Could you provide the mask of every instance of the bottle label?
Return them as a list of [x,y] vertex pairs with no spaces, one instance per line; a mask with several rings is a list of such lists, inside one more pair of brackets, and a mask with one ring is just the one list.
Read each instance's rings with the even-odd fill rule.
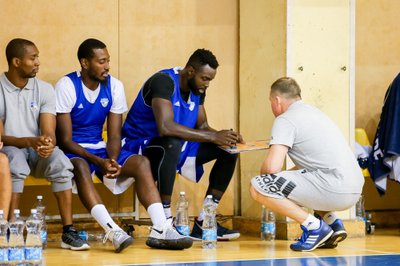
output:
[[45,230],[41,230],[40,232],[40,236],[42,244],[48,243],[47,242],[47,231]]
[[216,229],[203,229],[202,238],[203,241],[216,241],[217,239],[217,233]]
[[24,259],[24,248],[20,247],[15,247],[11,248],[10,246],[8,255],[9,257],[9,261],[23,261]]
[[25,250],[25,259],[28,261],[38,261],[42,260],[42,247],[26,247]]
[[8,261],[8,249],[6,248],[0,248],[0,262],[4,262]]
[[177,230],[180,234],[185,236],[189,236],[190,232],[190,226],[188,225],[177,225],[175,226]]
[[276,230],[276,226],[275,223],[261,223],[261,232],[272,234],[275,234]]
[[78,233],[79,237],[83,240],[88,241],[88,232],[86,231],[79,231]]

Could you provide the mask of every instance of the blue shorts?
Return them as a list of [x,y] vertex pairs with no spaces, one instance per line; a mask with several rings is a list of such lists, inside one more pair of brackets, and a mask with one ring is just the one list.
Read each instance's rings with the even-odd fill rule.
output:
[[[99,179],[103,180],[103,174],[100,167],[94,164],[82,157],[78,155],[71,153],[65,153],[66,156],[70,159],[77,158],[81,158],[85,160],[88,164],[90,169],[91,174],[95,173]],[[117,160],[117,161],[122,167],[125,163],[130,157],[135,155],[135,154],[126,150],[122,149],[121,148],[120,154]],[[106,148],[95,149],[85,148],[88,152],[97,156],[104,159],[109,158],[107,152]]]

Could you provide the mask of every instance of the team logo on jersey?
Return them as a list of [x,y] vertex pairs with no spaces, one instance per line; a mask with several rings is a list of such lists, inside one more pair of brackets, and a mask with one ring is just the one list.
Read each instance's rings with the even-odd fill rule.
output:
[[31,102],[30,105],[31,110],[33,111],[37,111],[38,109],[38,104],[35,102]]
[[109,101],[107,98],[101,98],[100,102],[103,107],[106,107],[108,105]]
[[78,109],[83,109],[84,108],[82,103],[80,103],[80,106],[79,104]]
[[180,107],[180,102],[178,101],[174,103],[174,106]]

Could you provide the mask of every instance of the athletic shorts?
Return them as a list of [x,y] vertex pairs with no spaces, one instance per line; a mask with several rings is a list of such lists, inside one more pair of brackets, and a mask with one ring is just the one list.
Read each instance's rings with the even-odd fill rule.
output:
[[[133,183],[135,181],[133,177],[126,177],[120,176],[116,178],[112,179],[103,177],[103,173],[101,171],[100,167],[90,162],[84,158],[75,154],[70,153],[66,153],[66,156],[71,159],[78,158],[85,160],[88,164],[92,174],[92,178],[94,178],[94,173],[98,177],[109,190],[114,194],[120,194],[127,190]],[[125,150],[121,149],[120,154],[117,161],[122,167],[128,159],[135,154]],[[105,148],[96,149],[84,148],[89,152],[99,157],[105,159],[109,157]],[[73,179],[73,191],[76,195],[77,192],[76,185]]]
[[[304,170],[289,171],[285,171],[275,174],[265,174],[254,177],[251,180],[251,185],[261,194],[268,197],[277,198],[287,198],[300,206],[320,211],[339,211],[348,209],[354,205],[357,201],[359,199],[360,193],[345,193],[333,192],[321,186],[321,177],[316,174],[316,172],[311,172]],[[326,175],[324,178],[328,178]]]

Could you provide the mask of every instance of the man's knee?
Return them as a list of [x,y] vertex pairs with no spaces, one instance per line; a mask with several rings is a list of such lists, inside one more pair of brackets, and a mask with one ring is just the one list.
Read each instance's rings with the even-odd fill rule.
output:
[[258,193],[257,191],[253,186],[251,183],[249,189],[251,197],[256,201],[258,201],[258,199],[260,195],[259,191]]

